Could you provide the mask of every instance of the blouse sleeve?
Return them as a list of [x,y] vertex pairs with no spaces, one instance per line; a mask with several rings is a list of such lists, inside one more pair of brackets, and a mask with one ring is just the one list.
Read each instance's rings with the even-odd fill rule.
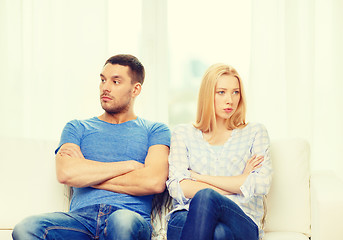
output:
[[171,141],[169,159],[169,178],[166,183],[170,195],[179,205],[184,205],[190,200],[185,197],[180,185],[180,182],[185,179],[191,179],[190,175],[189,166],[189,159],[188,150],[185,141],[185,137],[186,139],[184,128],[177,127],[173,132],[171,136]]
[[251,149],[251,155],[264,156],[264,160],[262,163],[262,167],[252,172],[247,178],[243,184],[240,189],[243,195],[242,202],[248,202],[252,198],[257,195],[266,195],[269,191],[272,178],[272,167],[269,150],[270,144],[268,133],[264,126],[261,124],[256,133]]

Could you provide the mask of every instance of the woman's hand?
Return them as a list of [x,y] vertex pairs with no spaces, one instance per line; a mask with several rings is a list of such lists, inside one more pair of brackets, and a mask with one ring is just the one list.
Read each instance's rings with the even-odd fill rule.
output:
[[263,165],[261,164],[264,160],[264,156],[258,156],[258,157],[255,155],[248,160],[245,168],[243,172],[243,175],[248,175],[255,170],[261,167]]
[[190,170],[191,175],[190,176],[191,178],[196,180],[200,180],[200,176],[202,176],[200,174],[195,172],[196,171]]

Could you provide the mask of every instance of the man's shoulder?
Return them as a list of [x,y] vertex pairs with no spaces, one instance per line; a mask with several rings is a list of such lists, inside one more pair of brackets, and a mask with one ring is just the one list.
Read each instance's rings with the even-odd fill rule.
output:
[[99,121],[97,117],[90,117],[92,118],[82,119],[76,119],[70,120],[67,124],[71,123],[72,124],[79,124],[90,123],[99,122]]
[[144,127],[146,129],[150,132],[151,131],[161,130],[165,131],[169,131],[169,127],[164,123],[155,121],[148,120],[143,118],[137,117],[136,121],[137,123],[140,127]]

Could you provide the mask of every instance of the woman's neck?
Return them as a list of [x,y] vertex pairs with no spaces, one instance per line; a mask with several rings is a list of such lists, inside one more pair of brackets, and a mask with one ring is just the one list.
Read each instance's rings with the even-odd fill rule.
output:
[[230,130],[225,127],[226,128],[217,128],[216,130],[208,132],[203,132],[203,138],[211,145],[224,145],[228,140],[231,136],[232,130]]

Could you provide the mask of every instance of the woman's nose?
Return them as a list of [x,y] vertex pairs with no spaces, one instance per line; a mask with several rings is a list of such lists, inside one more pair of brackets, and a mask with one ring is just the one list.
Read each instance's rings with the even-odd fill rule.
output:
[[226,99],[226,103],[231,104],[232,102],[232,98],[229,94]]

